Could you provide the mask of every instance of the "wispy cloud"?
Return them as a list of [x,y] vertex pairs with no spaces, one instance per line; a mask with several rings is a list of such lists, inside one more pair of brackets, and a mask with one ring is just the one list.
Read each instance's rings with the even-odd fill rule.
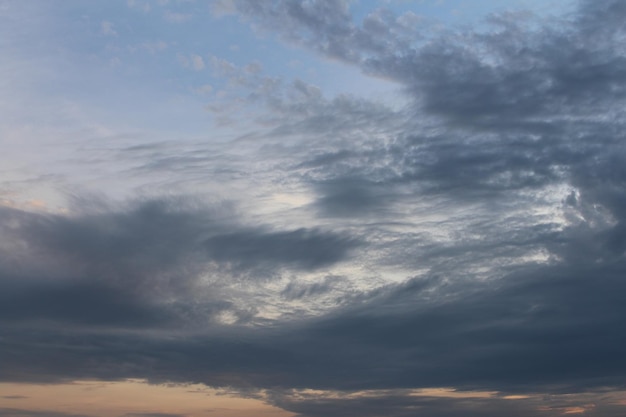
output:
[[108,21],[102,21],[100,26],[101,30],[101,33],[106,36],[117,36],[117,32],[114,28],[114,24],[112,22]]

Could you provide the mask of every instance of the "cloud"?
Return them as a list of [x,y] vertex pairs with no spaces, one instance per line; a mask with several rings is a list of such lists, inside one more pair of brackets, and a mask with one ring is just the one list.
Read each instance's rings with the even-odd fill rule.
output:
[[182,66],[186,68],[190,68],[196,71],[200,71],[205,68],[205,64],[203,59],[201,56],[194,54],[188,56],[179,54],[178,59]]
[[197,55],[192,55],[191,58],[191,64],[194,70],[198,71],[204,69],[205,64],[204,63],[203,58]]
[[[436,32],[426,35],[428,27],[421,28],[409,14],[397,17],[382,8],[368,15],[359,24],[350,17],[347,2],[310,2],[302,4],[285,1],[261,4],[240,0],[237,9],[254,23],[275,31],[284,38],[330,56],[355,64],[368,73],[388,78],[403,84],[423,111],[448,117],[457,122],[475,125],[505,123],[514,126],[531,118],[539,118],[535,122],[565,114],[581,116],[580,111],[598,114],[611,107],[606,100],[623,98],[624,71],[621,63],[625,60],[622,48],[614,48],[623,32],[619,17],[625,12],[619,2],[582,2],[579,13],[573,17],[550,21],[535,21],[528,14],[511,12],[491,16],[487,22],[490,26],[476,30]],[[609,105],[598,107],[600,103]]]
[[221,17],[227,15],[234,14],[236,10],[234,4],[232,0],[217,0],[211,3],[211,11],[214,16]]
[[[262,388],[303,387],[332,390],[425,388],[437,386],[518,392],[589,390],[600,387],[621,387],[625,367],[621,347],[625,341],[617,330],[625,313],[619,296],[624,290],[622,263],[525,267],[496,282],[470,283],[450,277],[426,281],[417,278],[400,285],[392,285],[363,294],[349,305],[319,317],[257,329],[239,326],[212,330],[208,336],[168,329],[162,336],[128,332],[77,330],[60,333],[39,325],[37,332],[24,331],[24,327],[7,327],[1,343],[7,362],[3,378],[64,379],[92,377],[110,379],[141,376],[157,382],[172,381],[194,381],[216,386],[242,385]],[[80,338],[90,349],[76,349],[75,339]],[[47,361],[32,360],[44,348]]]
[[117,33],[112,22],[108,21],[102,21],[100,27],[101,25],[101,33],[106,36],[117,36]]
[[167,21],[175,23],[183,23],[190,20],[193,16],[192,14],[176,12],[175,12],[167,10],[164,13],[164,17]]
[[397,16],[382,8],[375,11],[366,16],[361,25],[357,25],[350,14],[350,2],[344,0],[322,1],[314,1],[303,3],[282,0],[269,3],[260,3],[248,0],[238,0],[233,3],[240,14],[247,17],[257,28],[275,32],[288,42],[305,46],[330,57],[351,63],[359,63],[371,54],[385,54],[396,49],[412,47],[412,43],[423,38],[421,19],[412,12]]
[[[621,154],[622,126],[619,115],[623,102],[623,50],[616,47],[623,30],[620,2],[582,2],[578,14],[549,22],[515,12],[491,16],[488,25],[479,29],[426,35],[404,25],[416,20],[382,11],[369,15],[359,25],[350,18],[347,2],[310,2],[304,5],[281,1],[270,3],[237,2],[238,10],[253,23],[292,42],[355,65],[370,74],[394,80],[404,87],[411,104],[406,113],[396,114],[403,131],[394,131],[388,117],[372,123],[383,133],[370,141],[365,130],[351,143],[336,134],[331,145],[320,138],[316,152],[302,152],[301,163],[293,166],[318,195],[315,205],[322,216],[350,218],[376,213],[378,222],[409,221],[407,214],[436,217],[437,209],[449,216],[434,225],[450,230],[457,225],[452,214],[457,206],[466,208],[450,243],[388,230],[383,234],[389,241],[375,248],[389,250],[389,258],[408,268],[422,265],[459,284],[438,289],[454,302],[422,312],[370,301],[367,305],[371,311],[398,310],[384,319],[363,312],[363,322],[351,322],[323,336],[356,334],[354,342],[337,341],[335,346],[346,346],[346,354],[337,363],[358,362],[358,349],[390,342],[385,354],[374,356],[382,369],[405,369],[408,386],[420,385],[418,374],[433,383],[463,385],[461,368],[467,367],[468,383],[492,380],[493,386],[530,386],[534,377],[551,386],[585,384],[616,383],[615,374],[602,362],[589,369],[579,365],[600,356],[618,361],[617,350],[611,353],[611,328],[618,325],[621,310],[609,318],[598,304],[619,288],[624,249]],[[387,361],[402,354],[393,350],[395,339],[405,349],[424,350],[423,364],[444,353],[443,346],[461,346],[448,357],[433,361],[433,375],[430,370]],[[303,109],[329,110],[337,121],[355,120],[348,110],[314,95],[304,93]],[[274,132],[319,139],[305,123],[290,123],[277,118]],[[541,250],[551,260],[544,265],[526,261],[519,271],[513,260]],[[449,335],[452,339],[427,348],[408,336],[421,329],[426,341]],[[576,307],[607,325],[593,328],[581,326]],[[488,276],[499,280],[473,283],[474,267],[483,268],[495,264]],[[342,316],[328,315],[329,326],[339,325],[353,313]],[[558,215],[531,215],[541,207]],[[364,368],[369,376],[373,371],[360,363],[345,374]],[[578,305],[584,293],[596,300]],[[454,371],[437,371],[454,362]],[[438,379],[444,374],[456,375],[455,380]],[[471,305],[458,295],[467,291]],[[375,329],[393,328],[397,331],[378,333]],[[525,307],[509,311],[519,300]],[[470,330],[485,325],[485,334]],[[258,94],[274,98],[274,90]],[[572,189],[576,197],[563,202]],[[563,197],[549,195],[560,188]],[[325,128],[333,123],[311,123]],[[330,363],[318,369],[336,369]],[[403,378],[393,372],[394,382]],[[283,111],[275,105],[275,116]]]
[[[359,23],[351,19],[346,2],[310,2],[304,5],[281,2],[259,4],[243,1],[237,3],[240,12],[253,22],[293,42],[353,64],[368,74],[396,81],[402,86],[412,103],[410,116],[372,111],[378,131],[378,144],[367,150],[367,163],[350,164],[350,173],[342,172],[337,158],[318,168],[327,174],[319,187],[321,213],[349,213],[353,208],[341,205],[353,203],[357,207],[387,204],[387,196],[378,196],[383,188],[387,194],[405,195],[407,185],[418,193],[446,195],[451,198],[478,198],[541,189],[558,184],[578,185],[578,173],[589,169],[589,163],[619,143],[620,110],[624,100],[624,50],[617,47],[623,28],[618,18],[624,10],[617,2],[582,2],[578,13],[562,19],[541,20],[528,14],[509,12],[491,16],[484,27],[474,30],[436,32],[427,36],[409,15],[395,17],[391,12],[380,10],[367,16]],[[356,141],[360,146],[336,146],[327,154],[344,156],[340,162],[351,161],[346,155],[355,155],[354,149],[363,148],[363,138],[372,133],[365,130]],[[358,120],[348,110],[321,102],[342,126],[343,120]],[[310,132],[304,123],[279,123],[276,132]],[[331,120],[310,118],[313,126],[334,126]],[[364,39],[378,39],[386,45],[380,48]],[[398,133],[392,127],[400,121],[403,131]],[[306,109],[316,108],[313,103],[307,102]],[[374,176],[372,165],[381,167]],[[413,30],[404,27],[410,19]],[[338,53],[344,48],[350,53]]]
[[197,93],[203,95],[208,95],[212,93],[214,89],[212,85],[208,84],[205,84],[201,86],[194,90]]
[[232,262],[241,266],[270,263],[292,264],[298,268],[307,269],[316,269],[320,267],[333,264],[346,258],[349,250],[356,246],[357,242],[349,238],[320,232],[315,230],[298,229],[294,231],[274,233],[265,233],[252,230],[214,236],[208,239],[204,243],[212,257],[219,261]]
[[[252,282],[274,276],[283,270],[313,270],[346,260],[350,250],[356,247],[357,240],[347,235],[303,228],[285,231],[270,231],[262,227],[252,228],[240,225],[220,207],[208,210],[186,206],[184,200],[155,200],[138,203],[124,209],[89,208],[90,199],[81,199],[83,213],[71,216],[32,213],[10,208],[0,208],[0,225],[5,241],[0,252],[1,320],[6,323],[46,322],[109,327],[166,327],[182,321],[199,324],[226,310],[238,317],[245,313],[227,299],[229,282],[244,274]],[[210,271],[216,274],[211,285],[202,277]]]
[[4,279],[1,286],[2,290],[0,314],[4,321],[16,322],[41,319],[42,321],[74,323],[89,325],[122,325],[126,327],[146,326],[167,320],[166,314],[153,307],[142,305],[141,301],[122,292],[106,287],[105,285],[79,282],[55,282],[37,281],[24,283],[22,279]]
[[152,5],[148,2],[143,2],[136,0],[127,0],[127,4],[130,9],[136,9],[141,11],[144,13],[149,13],[152,9]]
[[[576,397],[564,395],[557,395],[547,398],[537,395],[517,399],[485,393],[479,393],[474,396],[470,392],[464,397],[458,397],[441,395],[433,396],[417,391],[400,391],[323,392],[291,390],[274,393],[270,398],[273,403],[300,416],[312,417],[323,416],[349,416],[355,414],[374,417],[383,416],[414,416],[416,412],[436,417],[446,417],[460,415],[482,417],[500,416],[504,414],[514,416],[535,416],[577,414],[597,416],[619,416],[623,411],[622,406],[615,404],[606,405],[596,403],[598,397],[581,395]],[[439,392],[445,393],[444,389]]]
[[310,297],[314,297],[330,293],[336,287],[338,283],[345,281],[345,278],[331,275],[325,277],[323,281],[310,284],[306,283],[302,283],[295,281],[288,284],[280,294],[290,300],[307,298]]
[[348,217],[358,215],[366,214],[373,211],[377,214],[381,214],[379,209],[383,207],[387,201],[384,196],[384,189],[377,189],[375,183],[357,178],[351,178],[347,177],[330,180],[323,182],[317,185],[317,189],[323,196],[317,200],[316,205],[320,210],[322,214],[337,217]]

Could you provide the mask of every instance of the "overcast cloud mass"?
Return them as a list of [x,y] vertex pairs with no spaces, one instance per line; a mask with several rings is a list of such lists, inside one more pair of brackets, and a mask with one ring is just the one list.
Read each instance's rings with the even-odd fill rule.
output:
[[[152,384],[203,384],[242,398],[255,399],[301,417],[508,416],[622,416],[626,410],[626,1],[584,0],[539,7],[528,1],[474,11],[454,1],[468,20],[441,19],[414,2],[325,0],[226,0],[207,2],[0,2],[0,147],[0,382],[16,387],[32,383],[144,380]],[[11,390],[0,401],[0,417],[84,415],[69,409],[35,409]],[[127,416],[158,416],[145,410]]]

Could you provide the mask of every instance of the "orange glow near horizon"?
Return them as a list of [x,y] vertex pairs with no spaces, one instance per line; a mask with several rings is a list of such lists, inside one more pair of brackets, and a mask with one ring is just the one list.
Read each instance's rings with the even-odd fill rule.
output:
[[[79,381],[54,384],[0,383],[0,409],[8,409],[65,414],[72,416],[107,417],[139,417],[150,414],[169,414],[187,417],[294,417],[295,414],[263,402],[267,394],[260,390],[258,398],[242,398],[234,391],[211,388],[201,384],[168,384],[154,385],[142,380],[126,380],[114,382],[92,381]],[[541,404],[543,395],[538,393],[503,395],[496,391],[458,391],[453,388],[424,388],[418,389],[346,391],[334,390],[299,389],[288,391],[293,403],[312,401],[334,401],[384,398],[392,395],[414,397],[448,398],[452,400],[495,400],[516,401],[533,400],[528,406],[551,416],[584,415],[595,409],[595,394],[567,394],[552,396],[547,403]],[[613,406],[626,406],[626,391],[602,392],[602,400]],[[551,404],[555,399],[558,405]]]
[[179,414],[189,417],[214,416],[227,417],[247,417],[251,415],[262,417],[289,417],[293,414],[264,403],[260,400],[236,397],[199,384],[187,385],[152,385],[140,380],[129,380],[117,382],[83,381],[70,383],[41,385],[31,384],[0,383],[0,408],[11,408],[35,411],[52,411],[70,414],[81,414],[100,417],[118,417],[128,414],[158,413]]

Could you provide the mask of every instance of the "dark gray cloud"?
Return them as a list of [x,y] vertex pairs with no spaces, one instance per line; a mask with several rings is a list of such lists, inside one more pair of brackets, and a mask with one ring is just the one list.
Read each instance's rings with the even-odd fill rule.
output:
[[[176,337],[108,332],[80,331],[59,332],[38,328],[36,332],[11,327],[5,329],[1,344],[5,362],[3,378],[48,379],[144,377],[156,381],[200,382],[221,386],[238,385],[269,388],[288,387],[353,390],[452,386],[463,389],[482,389],[512,392],[569,392],[609,386],[623,388],[623,375],[626,369],[622,347],[626,341],[620,331],[626,313],[620,295],[624,293],[624,261],[612,259],[605,262],[592,258],[574,265],[528,266],[497,281],[471,283],[444,278],[414,279],[402,285],[391,285],[362,295],[350,305],[318,318],[263,328],[235,327],[213,330],[209,336],[178,333]],[[45,359],[33,360],[45,351]]]
[[89,325],[119,325],[127,327],[148,326],[165,323],[172,318],[166,311],[162,311],[156,306],[148,305],[130,294],[107,286],[101,283],[96,283],[75,281],[55,282],[55,280],[26,280],[22,276],[20,279],[4,280],[0,285],[1,290],[0,301],[0,314],[1,320],[15,323],[31,320],[56,321]]
[[[428,29],[413,21],[407,31],[408,15],[397,17],[380,9],[357,23],[349,16],[346,2],[311,2],[297,7],[295,2],[283,1],[252,5],[243,1],[237,3],[242,13],[258,24],[270,28],[289,40],[357,65],[368,73],[397,81],[413,102],[413,120],[430,120],[431,115],[441,118],[442,122],[430,122],[426,129],[418,123],[404,123],[402,133],[396,134],[392,127],[399,115],[388,115],[378,122],[396,142],[391,148],[385,140],[370,151],[369,164],[352,165],[348,176],[334,160],[319,170],[327,170],[327,181],[345,186],[320,189],[322,213],[342,212],[342,201],[363,201],[358,207],[366,207],[374,201],[387,201],[384,197],[374,198],[380,185],[391,187],[398,182],[411,182],[419,191],[471,194],[484,198],[484,193],[495,191],[507,192],[523,189],[534,189],[555,183],[572,181],[571,176],[599,154],[612,151],[623,140],[620,131],[624,94],[626,54],[619,46],[624,33],[621,2],[581,2],[578,12],[565,18],[542,21],[526,14],[510,12],[489,17],[487,28],[418,36],[415,31],[427,33]],[[354,146],[332,150],[331,156],[353,151]],[[371,165],[385,166],[380,175],[372,176]],[[385,47],[376,47],[364,40],[377,38]],[[342,119],[341,109],[336,109],[335,118]],[[351,54],[336,52],[343,48]],[[369,182],[371,187],[358,186]]]
[[377,187],[375,183],[358,178],[351,178],[347,177],[328,181],[315,185],[321,196],[316,203],[322,214],[340,217],[351,217],[357,215],[364,215],[370,213],[380,214],[379,211],[385,207],[389,196],[385,196],[385,191],[383,187]]
[[[245,274],[249,283],[276,275],[279,271],[294,268],[301,271],[312,270],[344,261],[359,242],[348,235],[303,228],[282,232],[243,226],[223,208],[205,209],[193,206],[183,200],[152,200],[117,209],[106,208],[94,211],[86,200],[81,202],[83,213],[72,215],[37,214],[6,208],[0,209],[0,223],[4,241],[0,257],[0,322],[9,323],[39,321],[123,327],[149,327],[168,326],[183,320],[194,322],[194,318],[203,320],[223,311],[233,311],[239,316],[246,313],[238,310],[229,299],[227,287]],[[212,269],[215,274],[210,283],[202,281],[202,276]]]
[[[435,35],[428,32],[430,28],[410,13],[398,17],[383,9],[372,12],[360,22],[354,21],[349,13],[347,1],[326,2],[314,1],[303,4],[287,0],[262,3],[242,0],[236,3],[240,11],[255,23],[275,32],[289,41],[305,45],[321,53],[359,65],[369,72],[402,82],[423,105],[423,109],[472,123],[497,122],[502,118],[523,119],[534,115],[543,119],[561,114],[580,115],[578,107],[605,101],[607,96],[623,98],[625,75],[623,50],[615,48],[624,32],[623,17],[625,10],[619,1],[581,1],[576,15],[567,18],[535,22],[528,14],[512,12],[490,16],[490,30],[455,32],[432,31]],[[602,112],[605,108],[601,105],[595,111]]]
[[332,264],[346,258],[348,251],[358,244],[355,240],[343,236],[325,233],[314,230],[299,229],[291,232],[265,233],[252,230],[218,235],[209,238],[204,243],[212,257],[218,261],[234,263],[239,266],[244,266],[269,263],[274,264],[291,265],[303,269],[313,269]]
[[478,396],[466,398],[444,398],[425,395],[416,395],[399,390],[392,392],[391,391],[354,393],[351,398],[347,396],[327,396],[290,391],[276,393],[270,398],[275,405],[304,417],[339,416],[353,416],[380,417],[384,416],[401,417],[419,415],[426,415],[436,417],[448,417],[461,415],[472,417],[493,417],[505,415],[516,416],[534,416],[561,415],[567,412],[585,412],[585,415],[598,416],[617,416],[623,411],[619,405],[612,405],[596,407],[593,402],[596,398],[531,398],[511,400],[500,397],[482,398]]
[[[349,415],[363,408],[364,415],[410,415],[417,409],[436,416],[458,415],[461,411],[494,417],[505,410],[512,415],[559,415],[569,407],[595,404],[589,415],[618,416],[622,407],[606,401],[600,391],[581,404],[577,395],[562,403],[542,397],[530,400],[423,398],[391,391],[381,396],[345,399],[294,395],[285,390],[292,387],[334,390],[382,389],[388,390],[450,385],[462,389],[482,389],[518,393],[566,393],[586,391],[604,387],[623,388],[623,376],[626,369],[622,347],[626,341],[620,331],[626,313],[620,295],[624,293],[624,264],[622,260],[599,261],[593,256],[576,264],[526,267],[496,282],[468,283],[438,277],[427,280],[416,278],[401,285],[390,285],[355,297],[351,306],[314,319],[258,329],[238,326],[211,331],[208,335],[168,332],[164,336],[111,331],[57,331],[47,327],[5,328],[0,342],[4,365],[2,374],[4,379],[45,382],[81,378],[115,379],[140,376],[155,382],[200,382],[212,385],[270,389],[270,403],[304,416]],[[327,290],[321,287],[291,288],[288,293],[300,297]],[[330,278],[322,285],[333,286]],[[536,409],[550,405],[549,411]]]

